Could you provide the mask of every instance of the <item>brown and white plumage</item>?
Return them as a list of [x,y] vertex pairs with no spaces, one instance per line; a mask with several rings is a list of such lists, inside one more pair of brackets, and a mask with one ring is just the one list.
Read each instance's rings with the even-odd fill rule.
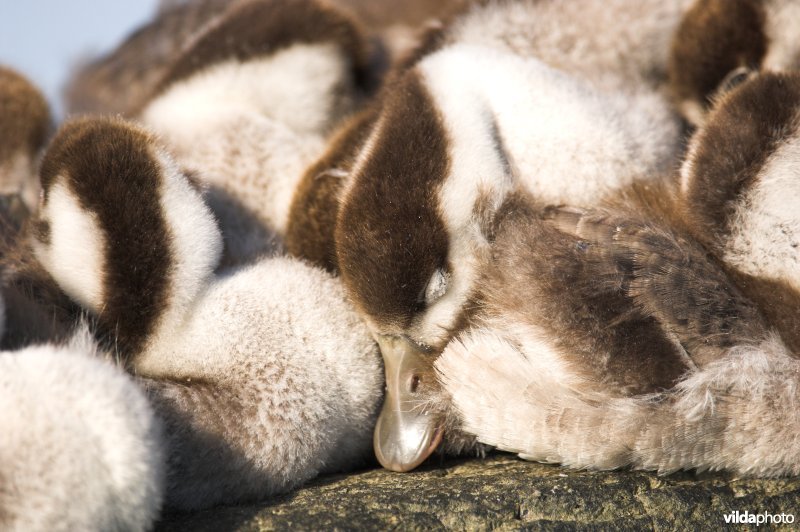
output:
[[70,336],[78,313],[44,270],[32,258],[27,237],[31,215],[37,212],[40,187],[37,173],[41,155],[52,127],[49,105],[39,90],[21,75],[7,68],[0,67],[0,272],[2,299],[4,303],[2,349],[15,349],[36,343],[65,339]]
[[[772,476],[800,473],[800,449],[795,442],[800,419],[795,413],[800,363],[751,302],[700,245],[648,222],[597,214],[581,216],[569,235],[562,234],[554,240],[540,238],[548,223],[527,218],[502,239],[497,253],[554,269],[544,276],[527,274],[501,276],[502,284],[494,284],[491,272],[486,283],[488,319],[449,344],[435,365],[461,427],[481,442],[519,453],[524,458],[582,468],[605,469],[629,466],[667,473],[680,469],[730,470],[742,475]],[[541,293],[541,285],[558,293]],[[543,224],[539,231],[529,231],[536,224]],[[523,305],[515,307],[513,293]],[[585,256],[569,258],[570,251]]]
[[[404,341],[384,340],[385,346],[417,346],[417,352],[438,353],[467,322],[480,275],[491,249],[491,220],[507,196],[517,190],[529,192],[540,202],[591,205],[638,180],[654,178],[673,165],[680,150],[681,127],[664,94],[669,29],[679,22],[682,2],[659,3],[651,12],[627,4],[499,2],[476,3],[438,30],[392,76],[376,105],[376,114],[344,133],[363,140],[353,154],[349,141],[343,144],[343,168],[334,168],[337,178],[323,181],[336,200],[326,204],[337,211],[334,237],[337,267],[353,299],[377,338],[400,338]],[[595,21],[585,12],[576,20],[573,9],[595,13],[608,23],[596,31],[565,20]],[[430,366],[431,357],[420,355],[420,366]],[[324,225],[330,216],[305,221]],[[326,247],[314,241],[313,253]],[[406,468],[390,458],[392,468]]]
[[88,108],[105,112],[122,111],[127,117],[139,119],[158,133],[184,169],[196,175],[224,233],[225,247],[221,268],[239,265],[282,249],[291,197],[305,169],[321,154],[334,128],[360,105],[376,87],[384,67],[381,46],[367,36],[357,18],[335,4],[310,0],[244,0],[231,3],[211,0],[166,4],[154,18],[115,50],[76,74],[72,92],[89,101]]
[[800,154],[798,150],[798,110],[800,106],[800,79],[796,73],[758,75],[722,96],[704,126],[692,140],[686,160],[681,170],[680,197],[690,230],[724,265],[749,297],[758,303],[793,352],[799,352],[800,340],[796,310],[800,304],[800,271],[796,246],[800,240],[800,224],[794,207],[799,193],[796,169]]
[[799,58],[797,22],[800,17],[800,5],[792,0],[738,0],[734,1],[716,0],[695,0],[685,15],[674,35],[670,53],[669,72],[671,91],[684,117],[696,127],[702,124],[716,97],[757,71],[780,72],[796,70]]
[[[499,224],[494,257],[483,283],[485,316],[458,340],[449,344],[435,365],[447,395],[441,403],[455,408],[450,414],[482,442],[520,453],[523,457],[578,467],[611,468],[626,466],[669,472],[679,469],[730,470],[742,475],[777,476],[800,473],[799,418],[796,414],[800,360],[796,352],[797,271],[793,270],[796,191],[796,111],[800,108],[799,75],[759,75],[722,96],[692,141],[680,190],[673,191],[672,215],[659,214],[659,208],[632,194],[613,205],[615,210],[559,208],[525,213],[531,202],[510,208],[511,216]],[[633,324],[616,347],[610,339],[628,324]],[[626,387],[626,375],[642,388]]]
[[290,200],[305,170],[322,152],[334,128],[357,108],[374,83],[368,43],[359,24],[345,13],[325,3],[309,0],[282,2],[274,0],[257,0],[235,3],[189,41],[165,71],[136,115],[161,136],[182,166],[198,175],[221,223],[226,245],[224,264],[239,264],[281,249],[286,230]]
[[338,281],[325,272],[289,258],[273,257],[217,276],[214,272],[221,249],[221,237],[208,206],[155,136],[141,127],[116,119],[83,119],[66,123],[49,147],[41,168],[44,197],[34,244],[35,255],[64,291],[82,305],[95,325],[97,340],[139,378],[159,418],[167,425],[167,506],[187,509],[258,499],[286,491],[323,472],[345,470],[361,463],[369,456],[372,426],[381,400],[382,376],[377,348],[346,299]]
[[35,210],[39,191],[35,176],[40,153],[51,131],[52,126],[49,105],[39,90],[20,74],[8,68],[0,66],[0,139],[0,194],[4,196],[15,196],[23,202],[20,208],[30,212]]

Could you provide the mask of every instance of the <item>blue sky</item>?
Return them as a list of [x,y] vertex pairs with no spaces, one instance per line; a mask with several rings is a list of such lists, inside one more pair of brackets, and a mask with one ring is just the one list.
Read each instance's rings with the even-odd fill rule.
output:
[[60,99],[60,91],[71,66],[82,58],[110,50],[119,43],[134,29],[148,20],[156,8],[158,0],[0,0],[0,62],[21,71],[40,87],[58,112],[63,108]]

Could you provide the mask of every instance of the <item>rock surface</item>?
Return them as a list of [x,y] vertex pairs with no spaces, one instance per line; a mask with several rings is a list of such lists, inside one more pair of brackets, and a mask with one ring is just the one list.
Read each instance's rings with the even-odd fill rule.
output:
[[570,471],[554,466],[525,462],[508,455],[495,454],[485,459],[451,460],[406,474],[399,474],[377,469],[346,475],[319,478],[302,489],[283,497],[256,505],[220,508],[197,513],[165,516],[156,530],[194,531],[328,530],[332,529],[385,530],[497,530],[586,528],[631,530],[646,529],[681,529],[714,530],[725,526],[724,515],[734,511],[756,513],[794,513],[796,526],[800,520],[800,478],[764,480],[736,479],[728,475],[681,473],[663,477],[643,472],[602,472]]

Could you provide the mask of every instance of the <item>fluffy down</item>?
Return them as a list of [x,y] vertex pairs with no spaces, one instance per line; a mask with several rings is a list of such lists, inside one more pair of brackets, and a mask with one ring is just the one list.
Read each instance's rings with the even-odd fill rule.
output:
[[48,345],[0,353],[0,409],[3,413],[0,423],[0,529],[14,531],[111,530],[138,531],[150,529],[161,508],[164,470],[161,427],[142,391],[130,378],[112,364],[98,358],[90,341],[81,337],[64,347]]
[[797,475],[800,471],[800,415],[796,412],[800,394],[800,361],[791,357],[779,339],[771,336],[758,345],[737,345],[725,357],[689,374],[674,389],[661,393],[624,399],[597,393],[586,393],[552,379],[518,349],[498,335],[478,333],[450,345],[435,363],[441,379],[468,432],[475,433],[480,441],[517,454],[526,459],[558,463],[577,468],[610,469],[627,466],[667,473],[681,469],[730,470],[738,474],[761,476]]

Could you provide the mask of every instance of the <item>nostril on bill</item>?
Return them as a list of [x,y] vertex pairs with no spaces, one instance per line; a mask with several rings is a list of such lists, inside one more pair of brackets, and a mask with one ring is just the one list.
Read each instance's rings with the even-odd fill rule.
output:
[[414,394],[416,393],[420,384],[422,379],[420,375],[416,374],[412,374],[408,380],[408,385],[407,385],[409,393]]
[[386,393],[383,407],[375,428],[374,441],[375,453],[380,463],[388,469],[400,472],[410,471],[422,463],[438,446],[442,438],[441,423],[437,416],[419,407],[425,401],[420,397],[422,390],[423,376],[430,368],[432,361],[430,355],[419,349],[416,344],[401,336],[387,336],[377,335],[377,339],[383,355],[386,375]]

